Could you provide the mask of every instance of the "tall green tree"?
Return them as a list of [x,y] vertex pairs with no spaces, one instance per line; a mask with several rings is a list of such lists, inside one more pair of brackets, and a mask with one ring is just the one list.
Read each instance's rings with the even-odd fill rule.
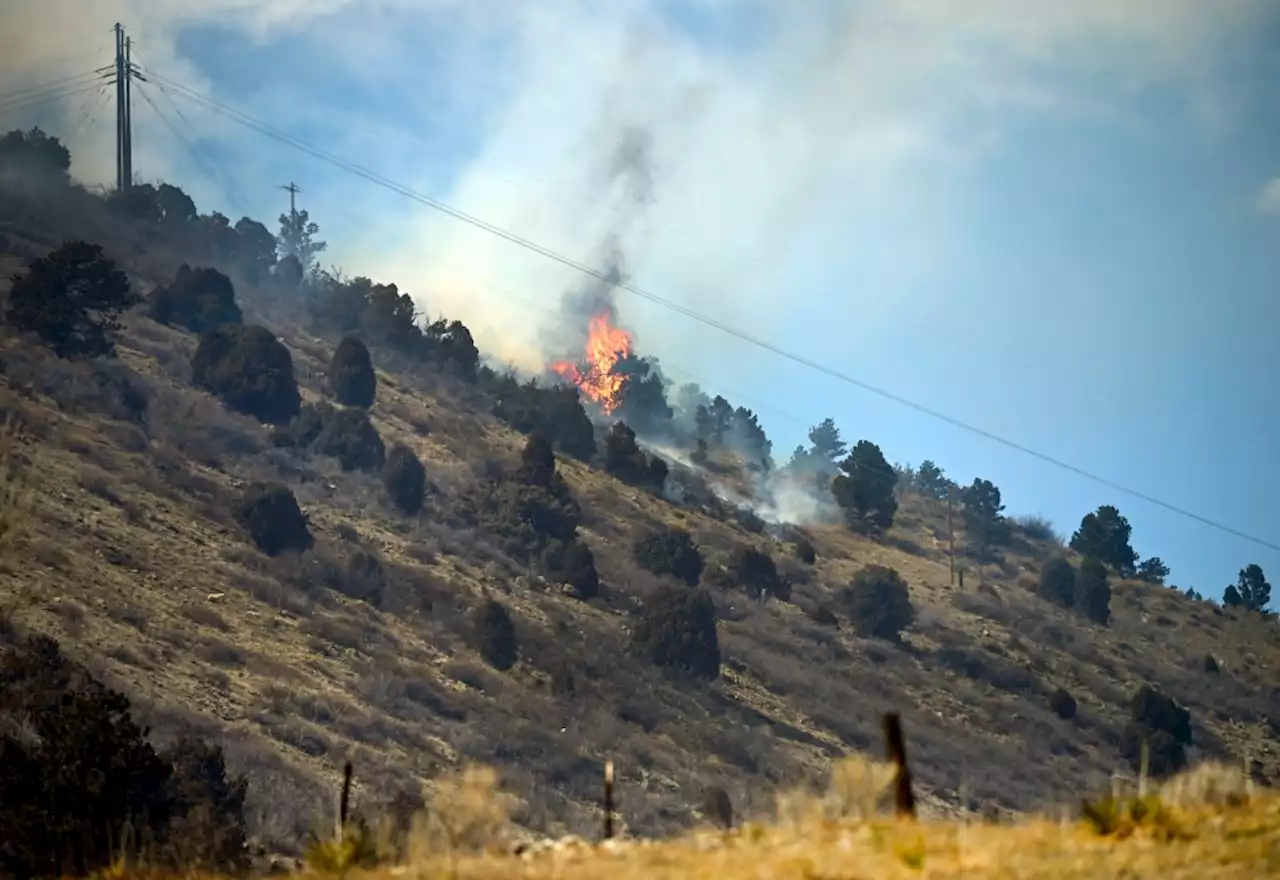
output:
[[71,241],[32,262],[26,274],[15,276],[9,297],[8,322],[21,331],[33,332],[61,358],[111,356],[115,351],[115,340],[121,327],[120,315],[142,299],[131,288],[128,278],[103,252],[101,247],[81,241]]
[[948,482],[943,469],[930,460],[926,460],[921,463],[916,472],[915,485],[918,492],[925,497],[937,500],[945,500]]
[[988,480],[976,478],[963,494],[963,517],[970,541],[976,550],[984,552],[1006,540],[1009,534],[1008,524],[1002,513],[1004,509],[999,488]]
[[1266,612],[1270,601],[1271,587],[1261,567],[1255,564],[1250,564],[1239,571],[1237,584],[1226,587],[1223,599],[1224,604],[1228,606],[1239,607],[1258,612]]
[[315,255],[324,251],[327,247],[327,242],[316,240],[315,236],[319,233],[318,225],[311,221],[307,210],[300,210],[293,214],[280,214],[280,232],[277,238],[279,257],[294,256],[300,263],[305,273],[311,269],[314,264]]
[[834,464],[845,458],[848,452],[847,445],[841,437],[839,429],[832,418],[828,417],[818,424],[810,428],[808,435],[812,453]]
[[1070,546],[1083,556],[1091,557],[1113,568],[1123,577],[1131,577],[1135,572],[1137,556],[1130,543],[1132,529],[1128,521],[1114,506],[1104,505],[1082,519],[1080,527],[1072,536]]
[[1164,585],[1166,579],[1170,573],[1169,567],[1158,557],[1151,557],[1141,561],[1136,570],[1136,577],[1145,582],[1160,585]]
[[877,445],[867,440],[860,440],[839,467],[841,473],[832,480],[831,489],[837,503],[843,509],[850,524],[855,527],[867,527],[882,530],[891,528],[898,506],[894,493],[898,477]]

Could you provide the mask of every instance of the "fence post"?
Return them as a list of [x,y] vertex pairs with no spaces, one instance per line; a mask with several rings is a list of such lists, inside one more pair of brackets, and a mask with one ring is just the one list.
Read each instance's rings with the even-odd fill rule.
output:
[[896,766],[895,809],[899,816],[915,817],[915,802],[899,713],[886,713],[883,718],[883,722],[888,760]]
[[343,838],[347,824],[349,812],[350,794],[353,772],[353,765],[350,760],[344,763],[343,776],[343,782],[340,795],[339,810],[339,819],[337,833],[339,839]]
[[614,762],[610,759],[605,761],[604,772],[604,798],[603,802],[604,818],[603,836],[605,840],[612,839],[614,831],[613,822],[614,803],[613,796],[614,774]]

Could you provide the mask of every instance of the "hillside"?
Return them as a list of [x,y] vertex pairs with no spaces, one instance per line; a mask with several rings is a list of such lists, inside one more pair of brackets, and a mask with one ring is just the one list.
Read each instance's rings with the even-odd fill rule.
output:
[[[249,775],[249,829],[267,848],[290,851],[317,821],[329,822],[337,776],[346,758],[357,766],[355,801],[372,807],[466,760],[493,765],[519,803],[516,820],[539,833],[595,835],[600,767],[607,757],[618,765],[620,818],[631,834],[667,835],[699,822],[705,787],[723,786],[741,815],[765,815],[780,788],[822,779],[833,757],[855,750],[878,751],[881,712],[901,712],[927,815],[1024,812],[1075,801],[1081,790],[1106,790],[1115,771],[1129,772],[1119,749],[1132,695],[1142,684],[1156,684],[1191,711],[1194,757],[1245,765],[1262,784],[1280,781],[1276,677],[1280,647],[1275,619],[1190,599],[1175,590],[1140,582],[1116,581],[1106,627],[1041,599],[1032,587],[1056,544],[1017,531],[996,562],[968,564],[963,588],[949,584],[946,507],[906,491],[893,527],[879,540],[837,524],[761,529],[712,505],[682,504],[620,482],[597,466],[561,454],[556,464],[582,509],[581,535],[594,554],[601,594],[585,602],[538,577],[484,530],[459,524],[458,509],[494,464],[513,469],[526,439],[493,415],[493,397],[474,384],[371,345],[379,372],[372,422],[388,447],[403,442],[423,461],[431,484],[423,513],[408,518],[387,504],[378,476],[341,469],[333,459],[277,446],[271,427],[232,411],[190,381],[195,335],[158,324],[136,309],[125,316],[115,367],[67,361],[10,332],[3,341],[0,410],[17,427],[21,472],[37,490],[0,568],[0,597],[12,626],[48,634],[131,698],[160,740],[192,728],[225,745],[232,770]],[[640,609],[660,584],[631,558],[632,543],[664,525],[688,529],[706,558],[723,662],[710,684],[660,670],[626,649]],[[66,236],[99,241],[144,291],[168,281],[187,256],[178,245],[112,223],[92,205],[71,219],[0,204],[1,282]],[[264,325],[287,345],[304,402],[326,398],[324,377],[339,337],[317,334],[304,305],[236,279],[245,322]],[[316,545],[305,553],[268,557],[255,548],[231,512],[242,489],[262,479],[285,482],[309,518]],[[917,616],[899,644],[856,636],[836,595],[867,564],[889,565],[905,578]],[[709,576],[742,545],[770,552],[793,587],[790,600],[761,603]],[[470,611],[488,594],[509,607],[520,639],[519,660],[508,672],[494,669],[472,647]],[[1059,687],[1074,696],[1079,711],[1067,721],[1053,711],[1049,697]],[[352,558],[378,559],[377,602]],[[817,551],[812,566],[796,558],[801,533]]]

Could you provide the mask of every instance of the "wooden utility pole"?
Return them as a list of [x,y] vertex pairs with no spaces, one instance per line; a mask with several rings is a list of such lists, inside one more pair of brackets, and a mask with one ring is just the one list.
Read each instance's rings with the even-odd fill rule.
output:
[[132,160],[132,80],[134,71],[131,59],[132,38],[125,36],[124,41],[124,75],[125,81],[123,94],[125,102],[124,109],[124,138],[125,146],[123,155],[124,163],[124,176],[126,187],[131,186],[134,178]]
[[128,75],[124,31],[123,27],[119,22],[114,25],[115,41],[115,73],[117,124],[116,142],[117,150],[117,190],[126,190],[129,179],[126,173],[127,165],[125,156],[129,146],[126,84]]
[[291,222],[295,227],[297,222],[296,199],[296,195],[301,192],[300,188],[292,180],[289,184],[281,186],[280,188],[290,193],[290,216]]
[[949,539],[949,584],[954,586],[955,580],[955,556],[953,514],[952,484],[949,480],[946,485],[947,507],[947,516]]

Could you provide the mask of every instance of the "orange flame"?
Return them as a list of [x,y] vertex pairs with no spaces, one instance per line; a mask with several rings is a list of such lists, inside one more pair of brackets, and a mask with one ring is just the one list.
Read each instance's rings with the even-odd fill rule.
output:
[[584,395],[599,406],[605,414],[610,414],[621,404],[620,395],[626,380],[623,376],[613,375],[612,370],[617,362],[631,353],[632,335],[623,329],[612,326],[608,314],[599,314],[590,319],[588,336],[582,366],[566,360],[551,364],[551,369],[563,378],[577,386]]

